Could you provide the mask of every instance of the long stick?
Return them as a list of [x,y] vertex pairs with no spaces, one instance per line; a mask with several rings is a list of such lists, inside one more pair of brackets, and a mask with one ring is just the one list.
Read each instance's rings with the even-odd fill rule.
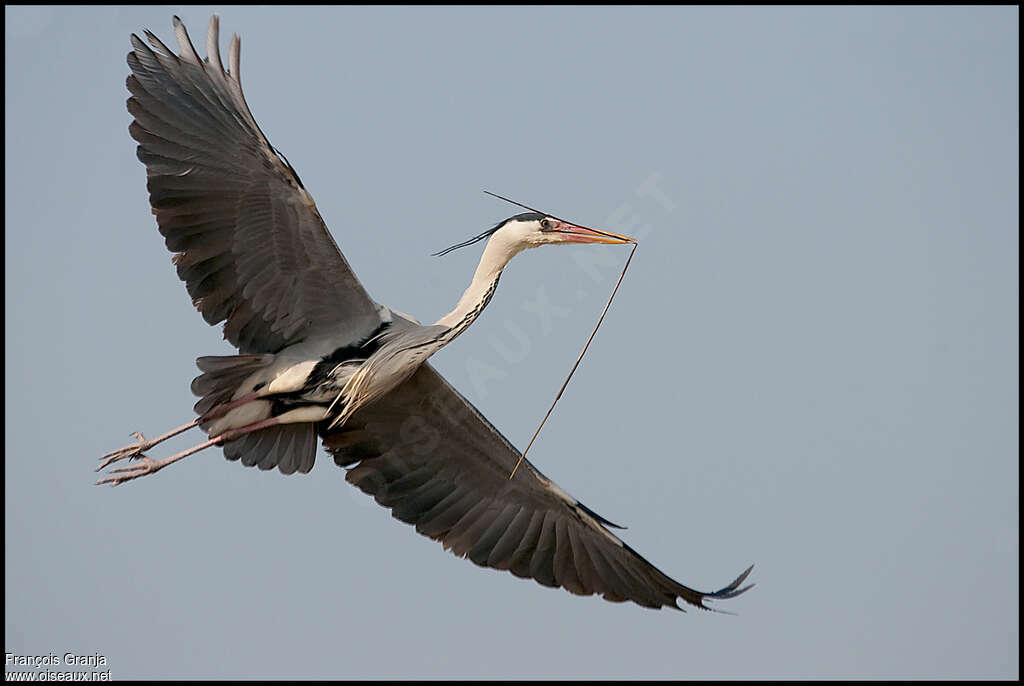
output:
[[637,247],[635,242],[628,258],[616,284],[595,326],[579,356],[549,409],[516,464],[508,478],[512,479],[554,408],[580,363],[603,320],[620,285]]

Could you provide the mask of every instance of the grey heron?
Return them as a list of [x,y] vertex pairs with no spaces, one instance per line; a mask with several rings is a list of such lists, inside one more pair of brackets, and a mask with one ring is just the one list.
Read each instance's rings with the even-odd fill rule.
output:
[[[198,357],[199,376],[192,382],[197,419],[152,440],[136,433],[137,442],[102,456],[101,470],[121,460],[131,461],[98,482],[116,485],[153,473],[204,448],[221,445],[227,459],[286,474],[309,472],[315,461],[317,435],[351,482],[416,530],[476,563],[584,595],[599,594],[611,601],[680,609],[677,599],[708,610],[705,600],[733,598],[751,587],[742,585],[751,569],[717,592],[701,592],[680,584],[654,567],[609,530],[613,525],[551,482],[529,460],[510,478],[521,453],[426,361],[467,329],[490,302],[504,267],[518,252],[543,245],[635,242],[629,237],[584,227],[536,211],[517,214],[466,242],[488,241],[470,284],[453,310],[428,327],[374,300],[366,292],[332,238],[297,173],[261,132],[243,96],[239,73],[240,40],[232,36],[226,70],[219,54],[219,20],[214,14],[208,27],[205,59],[199,57],[181,20],[172,19],[180,53],[176,54],[147,30],[148,45],[133,33],[127,107],[134,119],[128,128],[147,173],[151,207],[176,268],[197,309],[211,326],[223,322],[224,337],[238,349],[238,355]],[[198,425],[209,440],[160,461],[143,454],[159,443]]]

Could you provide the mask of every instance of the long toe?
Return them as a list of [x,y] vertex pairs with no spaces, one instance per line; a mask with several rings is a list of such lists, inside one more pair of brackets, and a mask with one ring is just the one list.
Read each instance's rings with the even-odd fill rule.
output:
[[165,464],[164,462],[155,460],[143,455],[140,455],[137,462],[129,466],[118,468],[111,471],[111,476],[104,477],[96,482],[96,485],[102,485],[108,483],[114,486],[159,471]]
[[123,447],[105,454],[101,456],[102,463],[97,467],[96,471],[100,471],[112,464],[121,460],[130,458],[143,457],[142,453],[153,446],[152,442],[148,441],[141,432],[136,432],[132,435],[138,439],[135,443]]

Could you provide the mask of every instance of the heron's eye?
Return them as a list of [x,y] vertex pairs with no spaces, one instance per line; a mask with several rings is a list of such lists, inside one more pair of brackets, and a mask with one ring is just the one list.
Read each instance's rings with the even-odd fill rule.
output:
[[546,231],[551,229],[551,222],[547,219],[543,219],[541,222],[541,229],[542,231]]

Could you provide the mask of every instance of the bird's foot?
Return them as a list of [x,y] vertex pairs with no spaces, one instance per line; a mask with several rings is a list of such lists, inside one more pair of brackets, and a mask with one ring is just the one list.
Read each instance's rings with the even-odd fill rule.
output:
[[112,464],[123,459],[127,459],[144,458],[143,452],[151,448],[155,443],[146,439],[144,435],[140,432],[135,432],[131,435],[136,438],[136,442],[105,454],[101,456],[102,463],[97,467],[96,471],[100,471]]
[[144,455],[137,455],[137,462],[131,465],[111,470],[111,476],[104,477],[96,482],[97,485],[108,483],[114,486],[158,471],[165,466],[168,462],[155,460]]

